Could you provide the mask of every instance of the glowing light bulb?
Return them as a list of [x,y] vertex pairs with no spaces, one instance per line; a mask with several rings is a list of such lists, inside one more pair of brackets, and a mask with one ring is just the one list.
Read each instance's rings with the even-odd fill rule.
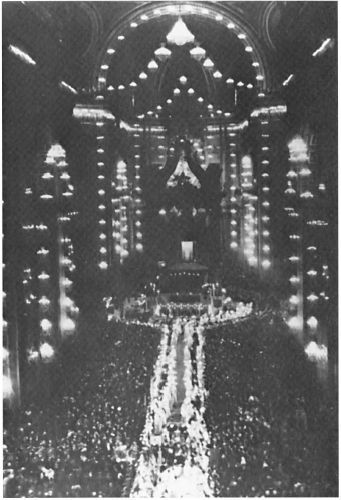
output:
[[47,332],[48,331],[52,328],[52,323],[47,319],[45,318],[41,320],[40,325],[43,331]]
[[44,271],[37,277],[41,280],[46,280],[50,278],[50,276]]
[[289,299],[290,304],[295,305],[297,305],[299,303],[299,299],[297,295],[292,295]]
[[317,275],[317,271],[313,269],[309,269],[311,270],[307,271],[307,275],[312,276],[310,277],[315,277]]
[[300,329],[302,325],[302,321],[298,316],[294,316],[290,318],[287,323],[290,328],[295,329]]
[[46,342],[40,346],[40,353],[42,358],[47,361],[52,359],[54,355],[54,350],[52,346]]
[[308,296],[307,295],[307,300],[311,302],[316,302],[314,301],[318,300],[318,296],[316,294],[312,293]]
[[75,330],[76,326],[75,322],[70,318],[68,317],[63,317],[60,324],[61,328],[61,330],[65,332],[70,332]]
[[307,321],[307,325],[312,329],[316,329],[318,325],[318,321],[316,317],[314,316],[310,316]]

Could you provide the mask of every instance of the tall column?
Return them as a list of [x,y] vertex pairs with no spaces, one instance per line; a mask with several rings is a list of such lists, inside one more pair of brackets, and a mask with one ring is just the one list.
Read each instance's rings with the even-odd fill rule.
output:
[[288,203],[286,208],[288,217],[292,219],[289,237],[291,244],[291,254],[288,258],[292,268],[292,273],[289,279],[290,283],[293,288],[293,292],[289,300],[292,310],[295,312],[289,320],[289,325],[296,331],[301,342],[304,344],[306,340],[305,329],[306,325],[305,300],[305,295],[304,291],[306,270],[305,261],[306,227],[307,203],[313,196],[308,187],[308,179],[311,173],[307,163],[308,161],[308,149],[306,144],[302,138],[297,137],[289,143],[289,170],[287,174],[288,182],[288,186],[285,193],[288,198]]
[[108,271],[111,254],[112,224],[112,170],[114,161],[116,137],[114,128],[115,120],[114,116],[100,105],[90,104],[86,105],[78,105],[74,108],[73,115],[81,123],[78,127],[78,137],[74,138],[72,150],[72,163],[75,179],[75,184],[79,185],[77,196],[77,205],[79,213],[76,230],[78,234],[75,251],[77,258],[76,266],[78,270],[78,294],[82,304],[81,309],[87,314],[94,306],[101,308],[101,302],[108,283]]

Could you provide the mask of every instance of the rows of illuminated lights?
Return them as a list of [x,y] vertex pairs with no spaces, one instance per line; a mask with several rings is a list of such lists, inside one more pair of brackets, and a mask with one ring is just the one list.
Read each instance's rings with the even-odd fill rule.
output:
[[[154,149],[155,153],[154,157],[154,161],[157,163],[164,163],[167,157],[167,141],[166,130],[162,127],[158,127],[158,131],[156,134],[152,134],[151,136],[151,140],[155,139],[155,143],[156,147]],[[175,149],[172,145],[170,148],[170,153],[173,153]],[[153,144],[152,146],[152,152],[153,150]]]
[[229,155],[228,162],[230,174],[230,200],[230,245],[231,249],[235,250],[239,248],[239,235],[238,212],[238,203],[236,195],[236,192],[238,188],[237,158],[237,132],[233,130],[229,130],[228,135]]
[[199,146],[198,151],[200,160],[206,164],[207,167],[209,163],[216,161],[216,162],[220,162],[219,133],[212,126],[208,125],[205,131],[203,148]]
[[[308,164],[308,149],[306,144],[301,137],[296,137],[289,144],[289,170],[286,175],[287,179],[287,186],[285,192],[289,203],[286,209],[290,222],[289,226],[290,230],[289,238],[291,243],[291,254],[288,259],[290,264],[290,274],[289,281],[292,288],[292,292],[289,299],[291,314],[288,323],[293,328],[302,329],[304,320],[303,315],[304,300],[303,293],[303,283],[304,279],[303,272],[303,258],[302,245],[305,243],[302,241],[303,235],[300,229],[302,225],[301,220],[303,216],[298,204],[298,198],[303,198],[304,189],[307,177],[311,174]],[[306,175],[303,174],[306,170]]]
[[129,254],[129,224],[128,209],[131,198],[129,190],[127,174],[127,165],[121,158],[116,165],[116,189],[117,197],[112,199],[113,207],[113,236],[115,252],[120,258],[121,263]]
[[[231,113],[215,107],[210,103],[205,101],[203,97],[199,95],[193,87],[189,85],[185,86],[189,79],[184,75],[179,76],[179,86],[175,87],[172,92],[172,95],[168,97],[164,103],[156,105],[154,109],[150,109],[144,114],[137,115],[137,118],[141,120],[146,117],[153,117],[158,118],[161,112],[165,112],[172,116],[172,105],[177,103],[177,98],[185,95],[193,99],[193,106],[196,101],[200,107],[200,117],[217,118],[229,118]],[[244,88],[249,92],[253,87],[252,83],[246,84],[240,80],[236,85],[234,91],[234,102],[236,106],[239,101],[239,96]],[[117,88],[117,97],[124,97],[124,91],[127,88],[121,83]],[[129,89],[131,93],[132,99],[134,99],[134,93],[137,87],[136,81],[129,84]],[[229,77],[226,81],[228,89],[234,86],[234,80]],[[216,78],[221,78],[222,76],[219,71],[215,71],[212,75]],[[148,77],[147,73],[143,72],[139,76],[140,79],[144,80]],[[105,96],[97,94],[96,99],[98,101],[103,101]],[[115,89],[111,86],[107,87],[109,92],[114,92]],[[259,96],[264,96],[264,94],[260,92]],[[156,67],[150,71],[156,71]]]
[[[143,252],[142,231],[142,224],[141,220],[142,212],[142,203],[141,196],[142,190],[140,185],[141,183],[141,142],[142,138],[140,134],[136,131],[133,135],[134,142],[133,147],[134,176],[133,185],[133,218],[134,226],[133,233],[135,241],[135,249],[139,252]],[[159,144],[159,154],[164,155],[164,144]],[[137,130],[138,126],[134,128]],[[163,149],[160,150],[160,146]],[[163,136],[163,141],[165,138]]]
[[[318,248],[314,242],[305,237],[302,231],[303,225],[322,227],[329,225],[325,220],[306,220],[306,215],[303,211],[302,203],[306,203],[314,199],[314,195],[311,191],[311,171],[309,163],[308,147],[306,142],[298,135],[289,144],[289,169],[287,173],[287,186],[285,192],[287,203],[285,208],[290,221],[290,236],[292,252],[288,259],[291,267],[289,280],[293,290],[289,299],[291,314],[288,323],[292,328],[299,329],[303,328],[303,321],[306,320],[306,324],[313,333],[319,324],[314,309],[322,301],[330,300],[325,289],[319,291],[318,276],[319,272],[316,268]],[[322,269],[321,276],[324,282],[322,287],[326,289],[329,278],[328,264],[322,263]],[[319,183],[318,192],[324,194],[326,185]],[[307,314],[304,310],[305,303],[307,308]]]
[[[231,124],[226,128],[227,134],[228,151],[227,165],[230,173],[229,188],[230,192],[229,195],[230,217],[230,245],[231,249],[236,250],[240,247],[239,215],[237,193],[239,186],[239,175],[237,165],[237,158],[239,133],[247,127],[249,123],[245,120],[239,124]],[[219,132],[219,127],[216,125],[209,128],[211,132]]]
[[260,190],[259,194],[260,212],[258,219],[258,236],[260,244],[260,253],[259,257],[262,268],[267,271],[271,266],[271,262],[270,255],[271,251],[270,240],[270,217],[271,209],[269,196],[270,192],[270,118],[273,116],[279,116],[284,114],[288,111],[286,105],[280,104],[267,107],[263,106],[252,111],[250,118],[258,121],[260,128]]
[[250,266],[255,266],[258,264],[257,253],[257,225],[256,204],[257,198],[249,192],[253,187],[253,169],[252,160],[249,155],[245,155],[241,160],[241,186],[243,194],[244,215],[243,220],[243,252]]
[[[41,177],[46,183],[44,191],[39,197],[46,200],[47,195],[59,197],[57,218],[59,270],[58,274],[59,284],[59,306],[60,310],[59,325],[62,337],[73,333],[76,327],[76,321],[78,310],[72,297],[73,274],[75,267],[73,260],[74,251],[68,227],[73,214],[70,210],[74,189],[71,183],[65,151],[60,145],[56,144],[49,149],[44,165],[44,171]],[[47,358],[53,354],[49,342],[52,330],[51,317],[51,296],[50,277],[47,266],[53,263],[48,263],[50,250],[45,246],[38,248],[37,253],[42,268],[38,278],[41,289],[39,304],[41,319],[40,323],[43,336],[40,350],[43,357]]]
[[[74,187],[70,181],[64,148],[55,143],[48,151],[40,177],[40,198],[46,205],[46,209],[40,212],[45,215],[39,224],[26,223],[22,225],[25,233],[32,234],[38,243],[37,256],[37,296],[32,291],[35,271],[29,267],[23,270],[23,282],[25,302],[29,309],[31,305],[38,301],[40,330],[39,350],[33,345],[29,346],[28,355],[29,361],[37,361],[40,356],[43,361],[50,361],[54,356],[57,339],[55,334],[59,331],[62,338],[74,333],[79,310],[72,297],[73,274],[75,267],[73,260],[73,247],[69,232],[68,225],[75,213],[70,210]],[[53,303],[55,295],[52,289],[51,276],[54,259],[51,255],[52,248],[51,234],[54,230],[51,224],[56,228],[58,245],[57,251],[58,259],[58,268],[57,272],[59,284],[58,304]],[[59,310],[58,320],[60,325],[54,324],[55,308]],[[32,188],[27,188],[24,193],[32,197]],[[56,218],[57,225],[53,223],[52,218]]]
[[[217,119],[218,118],[230,118],[232,113],[223,110],[206,101],[202,96],[198,95],[197,91],[192,87],[187,88],[175,87],[172,92],[172,96],[169,96],[164,102],[157,104],[153,109],[149,109],[147,112],[136,115],[138,120],[142,120],[146,118],[153,118],[158,119],[161,112],[166,113],[171,117],[174,109],[173,107],[177,102],[176,100],[179,96],[186,95],[193,99],[193,107],[196,102],[199,107],[200,117],[211,118]],[[100,101],[104,100],[104,95],[97,95],[96,100]],[[187,81],[187,77],[183,75],[179,77],[179,81]],[[244,85],[241,81],[240,85]]]
[[[225,81],[226,85],[226,91],[233,91],[233,100],[235,105],[237,105],[241,94],[244,91],[250,92],[254,89],[254,85],[250,82],[248,83],[241,81],[236,82],[230,75]],[[129,84],[119,83],[115,89],[112,85],[107,86],[107,91],[110,93],[121,97],[126,90],[131,94],[133,99],[138,85],[133,79]],[[192,86],[187,85],[188,79],[184,74],[179,77],[178,87],[173,88],[173,93],[174,97],[186,94],[189,96],[195,96],[195,91]],[[159,69],[159,65],[153,58],[148,64],[146,69],[139,73],[137,80],[138,80],[142,83],[152,76]],[[216,81],[223,81],[223,75],[216,67],[211,58],[206,58],[202,63],[203,68],[210,73]],[[96,96],[96,101],[104,101],[104,96],[100,94]],[[264,97],[264,95],[261,91],[258,95],[260,97]],[[201,102],[200,95],[197,99]],[[102,65],[102,67],[106,67],[108,65]]]
[[269,269],[271,265],[270,254],[270,212],[271,210],[269,196],[270,189],[269,185],[270,177],[270,130],[269,115],[268,113],[259,115],[260,133],[260,182],[260,219],[258,226],[260,246],[260,260],[262,268],[265,270]]
[[[159,118],[159,114],[163,111],[167,113],[169,117],[172,117],[173,107],[176,103],[176,97],[182,94],[182,92],[186,92],[188,95],[194,99],[197,98],[197,102],[200,107],[200,117],[211,118],[230,118],[232,113],[224,111],[221,109],[216,107],[212,104],[208,102],[202,97],[200,96],[196,98],[196,93],[196,92],[192,87],[187,90],[182,90],[178,93],[176,91],[180,89],[174,88],[173,94],[175,90],[174,98],[169,97],[164,103],[156,105],[154,109],[148,110],[145,114],[141,114],[137,115],[137,119],[141,120],[145,118]],[[194,107],[194,100],[193,105]]]
[[[217,13],[212,9],[190,5],[182,5],[183,13],[201,15],[212,19],[225,25],[227,29],[232,30],[243,43],[246,51],[252,56],[252,66],[257,70],[256,80],[260,87],[264,88],[265,83],[264,74],[264,69],[257,59],[256,53],[251,40],[249,41],[247,36],[238,24],[227,19],[224,15]],[[124,30],[135,29],[141,24],[161,15],[173,14],[178,13],[178,8],[173,5],[170,5],[155,9],[149,15],[143,14],[131,21],[129,25],[123,26]],[[112,56],[117,51],[112,47],[108,47],[101,65],[98,80],[98,89],[103,90],[106,86],[107,74]],[[18,45],[10,44],[8,47],[8,51],[24,63],[33,67],[37,66],[36,60]],[[335,40],[330,37],[322,41],[321,45],[312,53],[312,57],[317,58],[321,57],[335,46]],[[73,94],[78,94],[77,90],[65,81],[62,80],[57,83],[61,89]],[[286,87],[295,79],[295,75],[291,74],[283,81],[282,85]],[[196,55],[201,58],[203,53],[200,47],[196,47],[192,49],[194,58]],[[117,44],[126,39],[122,33],[117,36]],[[244,82],[237,82],[236,87],[244,87]],[[236,83],[231,78],[226,81],[230,85]],[[145,72],[141,78],[145,80],[148,76]],[[264,97],[263,92],[259,92],[258,97]],[[108,92],[115,89],[107,87]],[[131,89],[136,86],[132,82]],[[98,97],[103,100],[103,95]],[[207,66],[211,66],[210,61]],[[219,72],[215,77],[219,77]]]
[[[196,5],[181,5],[181,13],[188,15],[197,15],[205,17],[220,23],[237,36],[239,40],[243,43],[245,52],[250,55],[250,60],[256,74],[255,78],[259,93],[259,97],[263,97],[262,89],[264,88],[265,80],[263,66],[257,54],[257,50],[249,36],[243,30],[241,26],[224,15],[216,12],[213,8],[200,7]],[[113,91],[112,87],[107,87],[107,77],[109,68],[112,62],[112,58],[116,51],[115,47],[124,41],[129,31],[135,30],[138,26],[163,15],[179,15],[179,7],[172,5],[167,5],[152,9],[144,14],[138,15],[133,19],[131,19],[130,24],[122,25],[121,33],[117,34],[117,31],[111,40],[102,59],[98,75],[97,88],[100,92],[104,90]],[[205,57],[202,47],[194,47],[191,54],[193,58],[203,59],[203,64],[205,68],[213,70],[215,74],[215,78],[222,78],[220,71],[214,68],[214,64],[210,59]],[[153,58],[149,63],[147,69],[151,71],[158,70],[158,64]],[[162,53],[166,54],[170,50],[162,45],[156,55],[162,57]],[[138,77],[142,80],[148,77],[147,72],[142,72]],[[129,85],[132,90],[138,85],[133,80]],[[233,79],[229,78],[227,84],[234,85]],[[124,90],[123,85],[117,90]],[[244,82],[240,83],[244,86]],[[238,86],[239,82],[235,84]]]
[[99,237],[98,250],[99,254],[98,259],[98,267],[102,270],[106,270],[108,267],[108,256],[107,233],[106,206],[106,182],[105,173],[104,150],[104,142],[105,138],[104,131],[105,123],[99,119],[96,123],[96,150],[97,172],[97,184],[98,206],[98,239]]

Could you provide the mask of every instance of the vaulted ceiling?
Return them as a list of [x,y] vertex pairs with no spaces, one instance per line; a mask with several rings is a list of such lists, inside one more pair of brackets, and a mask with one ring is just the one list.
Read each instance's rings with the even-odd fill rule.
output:
[[[3,2],[3,41],[5,50],[12,43],[31,55],[36,62],[39,79],[35,86],[35,92],[49,100],[49,91],[63,81],[78,92],[71,97],[75,101],[102,94],[110,110],[127,119],[161,105],[174,96],[174,89],[179,88],[182,92],[176,102],[184,114],[190,108],[194,110],[193,102],[202,96],[206,105],[211,104],[227,113],[235,103],[236,96],[226,84],[228,78],[244,83],[242,101],[247,107],[264,83],[256,79],[263,75],[265,89],[290,102],[298,101],[298,107],[336,80],[336,51],[321,62],[312,58],[312,54],[326,38],[337,38],[337,2],[226,2],[132,2],[128,1],[94,2]],[[213,70],[207,71],[189,56],[190,45],[181,47],[167,45],[172,52],[171,59],[160,66],[155,75],[146,70],[148,63],[180,15],[215,64]],[[5,86],[11,78],[16,80],[15,85],[22,86],[31,76],[27,74],[27,68],[16,65],[13,72],[12,63],[8,66],[4,59],[4,78]],[[291,86],[283,87],[283,82],[292,73],[295,77]],[[147,71],[148,78],[141,82],[139,73]],[[187,76],[186,85],[179,84],[179,76]],[[212,76],[216,69],[223,75],[219,80]],[[189,99],[188,91],[194,89],[193,100]],[[116,51],[108,57],[108,49],[113,47]],[[136,90],[129,87],[131,82],[137,82]],[[246,50],[247,43],[252,45],[252,53]],[[120,85],[125,87],[125,93],[117,91]],[[228,19],[233,24],[233,29],[228,28]],[[107,68],[104,77],[101,67]],[[27,94],[32,93],[32,88],[27,88]],[[246,92],[247,84],[251,88]],[[246,39],[240,38],[245,33]]]
[[[185,7],[183,2],[122,2],[118,1],[106,2],[3,2],[3,26],[5,39],[17,40],[25,45],[43,63],[51,62],[55,54],[51,50],[52,41],[56,44],[55,50],[63,60],[63,75],[75,88],[86,88],[92,79],[96,64],[111,32],[141,8],[148,7],[157,8],[166,4]],[[218,8],[227,15],[235,19],[258,40],[276,81],[280,81],[318,47],[323,39],[337,32],[336,2],[260,2],[256,1],[236,2],[188,2],[188,4],[199,4],[204,8]],[[242,44],[233,34],[207,18],[188,15],[186,21],[198,40],[217,61],[218,66],[230,73],[238,73],[239,78],[250,79],[249,68],[241,56]],[[175,10],[172,15],[156,18],[139,26],[135,33],[129,35],[129,41],[120,53],[125,57],[124,68],[128,75],[137,60],[140,67],[165,37],[178,15]],[[44,45],[44,37],[51,37],[51,41]]]

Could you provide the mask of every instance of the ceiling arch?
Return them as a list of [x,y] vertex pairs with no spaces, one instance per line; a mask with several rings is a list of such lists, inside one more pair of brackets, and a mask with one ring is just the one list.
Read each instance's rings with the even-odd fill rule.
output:
[[255,74],[255,78],[258,90],[261,93],[269,89],[271,77],[265,55],[255,31],[241,17],[241,13],[232,6],[222,6],[216,3],[200,2],[187,2],[183,4],[176,2],[161,2],[155,3],[148,2],[134,9],[124,16],[116,20],[114,25],[107,36],[95,65],[93,76],[93,89],[98,92],[106,91],[107,84],[107,78],[112,56],[128,34],[140,26],[158,18],[169,16],[173,17],[175,21],[179,14],[186,20],[192,15],[216,23],[225,28],[243,44],[251,59]]

